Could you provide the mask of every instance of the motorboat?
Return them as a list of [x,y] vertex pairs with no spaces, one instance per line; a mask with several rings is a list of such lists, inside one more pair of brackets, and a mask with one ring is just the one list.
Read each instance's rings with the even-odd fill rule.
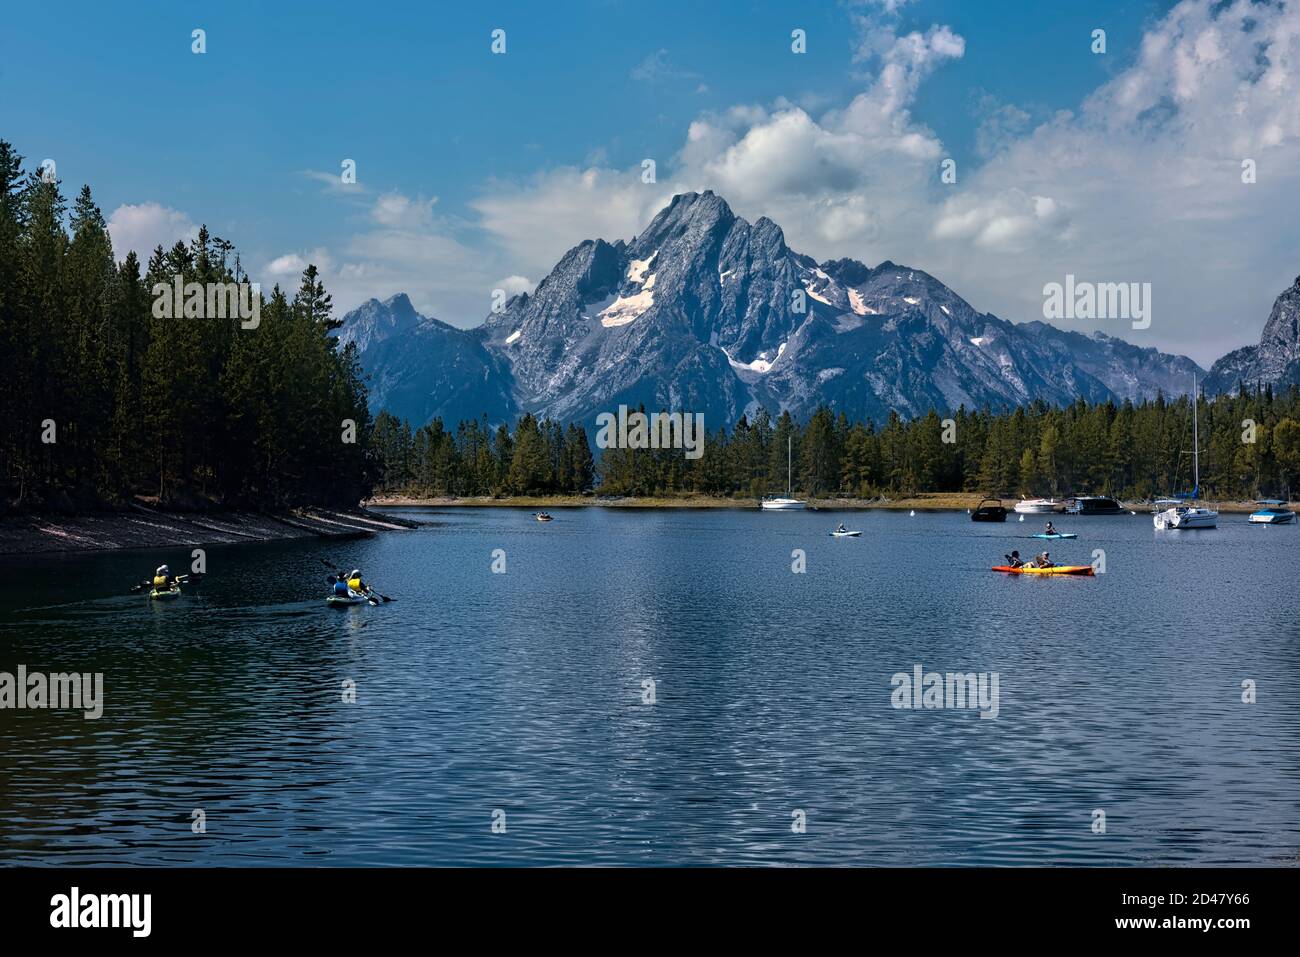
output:
[[1003,505],[999,499],[983,499],[971,514],[971,520],[975,522],[1005,522],[1009,510]]
[[1284,507],[1286,503],[1281,500],[1273,500],[1260,500],[1255,503],[1263,507],[1250,514],[1248,522],[1252,524],[1274,525],[1295,523],[1297,514]]
[[1023,499],[1014,506],[1014,511],[1023,514],[1044,514],[1053,513],[1064,510],[1064,505],[1053,498],[1036,498],[1032,499]]
[[1122,514],[1126,511],[1121,504],[1114,498],[1106,496],[1077,496],[1067,504],[1065,511],[1069,514],[1083,516],[1106,515],[1117,515]]

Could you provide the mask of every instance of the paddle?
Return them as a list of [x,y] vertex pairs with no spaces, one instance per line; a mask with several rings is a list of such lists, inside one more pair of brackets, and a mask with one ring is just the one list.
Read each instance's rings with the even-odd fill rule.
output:
[[[204,577],[201,573],[192,573],[173,577],[176,583],[196,583]],[[137,593],[143,589],[153,587],[153,580],[146,580],[130,588],[129,593]]]

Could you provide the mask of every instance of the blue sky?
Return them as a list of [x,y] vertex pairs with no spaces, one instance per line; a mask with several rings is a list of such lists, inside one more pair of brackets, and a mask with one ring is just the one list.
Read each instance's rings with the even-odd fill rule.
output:
[[[904,261],[935,273],[976,305],[1018,321],[1041,317],[1041,285],[1068,272],[1102,281],[1153,281],[1157,319],[1143,335],[1113,324],[1105,331],[1206,359],[1256,337],[1273,298],[1300,269],[1295,229],[1277,206],[1292,173],[1234,193],[1236,156],[1257,152],[1271,169],[1296,168],[1295,88],[1288,72],[1218,134],[1211,127],[1248,65],[1243,32],[1276,30],[1275,61],[1296,15],[1265,9],[1276,22],[1243,28],[1247,3],[1112,1],[1050,5],[1016,0],[819,3],[591,2],[550,4],[332,3],[294,4],[69,4],[53,16],[37,5],[12,6],[0,42],[0,132],[34,163],[53,157],[68,194],[89,181],[120,246],[171,239],[201,222],[237,244],[255,277],[288,277],[306,260],[319,261],[341,307],[406,289],[421,309],[462,326],[486,315],[492,287],[528,288],[566,248],[591,235],[632,236],[675,189],[715,187],[745,217],[772,216],[795,248],[817,255]],[[345,189],[334,180],[344,157],[357,160],[359,188]],[[956,188],[937,185],[937,165],[946,157],[959,164]],[[647,189],[638,176],[643,158],[655,159],[659,181]],[[1185,203],[1221,172],[1226,192]],[[1225,237],[1237,243],[1218,256],[1193,243]],[[507,54],[491,55],[490,32],[506,29]],[[807,30],[808,53],[791,53],[790,31]],[[1106,54],[1089,50],[1092,29],[1106,29]],[[207,53],[190,52],[194,28],[206,30]],[[1224,282],[1248,287],[1238,302],[1221,293]],[[1207,280],[1205,259],[1223,259],[1223,273]],[[1143,63],[1143,36],[1164,39]]]

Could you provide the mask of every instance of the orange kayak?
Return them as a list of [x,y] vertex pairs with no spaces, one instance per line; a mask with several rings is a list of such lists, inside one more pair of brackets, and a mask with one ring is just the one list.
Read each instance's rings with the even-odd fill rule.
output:
[[1067,566],[1059,565],[1045,568],[1026,566],[1017,567],[1005,566],[993,566],[991,570],[1001,572],[1015,574],[1058,575],[1068,575],[1091,576],[1095,574],[1092,565],[1078,566]]

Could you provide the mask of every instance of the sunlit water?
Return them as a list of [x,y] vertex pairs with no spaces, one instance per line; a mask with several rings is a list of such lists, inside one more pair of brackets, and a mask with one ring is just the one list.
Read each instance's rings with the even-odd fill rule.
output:
[[[1080,539],[1050,544],[1057,561],[1086,564],[1104,549],[1107,573],[1096,578],[1025,579],[989,571],[1012,546],[1032,553],[1039,519],[980,526],[961,514],[560,509],[548,525],[517,509],[409,511],[430,526],[363,539],[209,548],[207,580],[170,604],[124,593],[162,560],[185,568],[189,550],[6,561],[0,568],[0,670],[103,672],[106,713],[96,722],[69,711],[0,711],[0,863],[135,864],[760,864],[764,865],[1295,864],[1300,843],[1300,627],[1294,605],[1300,529],[1251,527],[1232,515],[1215,531],[1155,532],[1148,516],[1057,520]],[[997,718],[971,710],[902,710],[891,707],[891,676],[924,670],[999,673]],[[354,566],[397,603],[339,611],[326,607],[323,558]],[[838,519],[864,532],[858,540],[826,537]],[[1257,703],[1241,702],[1245,679],[1257,682]],[[806,574],[791,572],[794,549],[806,552]],[[356,704],[342,701],[347,679],[356,682]],[[504,550],[505,573],[493,573],[494,549]],[[206,832],[193,833],[194,810],[205,812]],[[1094,833],[1095,811],[1105,811],[1105,834]]]

